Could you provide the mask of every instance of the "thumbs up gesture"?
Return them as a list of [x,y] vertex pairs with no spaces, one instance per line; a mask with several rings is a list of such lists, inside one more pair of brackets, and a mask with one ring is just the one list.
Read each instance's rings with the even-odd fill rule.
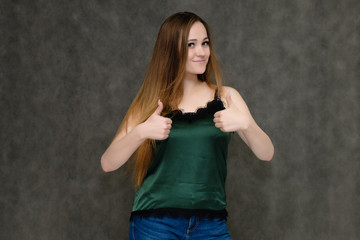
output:
[[163,140],[167,138],[168,138],[170,132],[172,121],[170,118],[163,117],[162,118],[161,113],[163,109],[163,104],[159,99],[158,102],[158,106],[157,108],[151,116],[143,123],[144,125],[144,130],[147,138],[157,140]]
[[[214,120],[215,126],[224,132],[232,132],[242,130],[246,130],[248,127],[251,121],[251,116],[247,109],[246,105],[245,104],[244,109],[239,109],[233,102],[233,100],[231,94],[231,89],[226,97],[226,109],[219,111],[214,114]],[[238,107],[242,105],[239,99]],[[239,94],[238,94],[241,100],[242,100]]]

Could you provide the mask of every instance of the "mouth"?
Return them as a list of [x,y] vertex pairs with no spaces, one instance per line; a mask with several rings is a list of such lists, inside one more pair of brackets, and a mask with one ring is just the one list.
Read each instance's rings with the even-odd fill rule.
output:
[[193,60],[193,62],[198,63],[205,63],[207,61],[205,60]]

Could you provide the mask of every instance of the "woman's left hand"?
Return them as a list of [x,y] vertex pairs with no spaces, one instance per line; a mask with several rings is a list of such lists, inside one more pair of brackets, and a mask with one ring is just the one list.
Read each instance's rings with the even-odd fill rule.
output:
[[214,114],[214,118],[215,126],[224,132],[229,132],[242,131],[246,130],[249,126],[252,118],[250,114],[244,111],[239,110],[238,107],[233,104],[231,97],[231,92],[229,92],[226,98],[227,108],[221,111],[219,111]]

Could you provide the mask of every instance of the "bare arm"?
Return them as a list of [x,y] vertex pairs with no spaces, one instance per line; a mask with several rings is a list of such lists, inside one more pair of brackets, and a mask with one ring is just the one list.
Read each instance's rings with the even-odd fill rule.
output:
[[138,124],[135,128],[132,129],[126,134],[124,130],[117,135],[113,141],[103,154],[101,158],[101,164],[102,168],[105,172],[109,172],[117,169],[127,162],[127,161],[131,156],[137,149],[145,140],[144,136],[141,133],[142,124]]
[[[225,110],[215,113],[214,118],[215,126],[219,128],[225,132],[231,132],[236,131],[243,140],[260,160],[269,161],[272,159],[274,152],[274,148],[272,143],[270,139],[266,133],[259,127],[253,118],[245,102],[240,95],[235,89],[228,87],[224,87],[223,92],[227,93],[226,98],[227,107]],[[229,95],[231,90],[231,96]]]
[[160,116],[163,106],[159,99],[158,107],[154,113],[143,123],[141,123],[132,128],[134,121],[130,119],[128,130],[123,129],[114,139],[110,145],[104,153],[101,158],[101,163],[102,169],[106,172],[114,171],[119,168],[128,161],[131,156],[146,139],[151,139],[162,140],[167,138],[170,132],[172,120],[171,119]]

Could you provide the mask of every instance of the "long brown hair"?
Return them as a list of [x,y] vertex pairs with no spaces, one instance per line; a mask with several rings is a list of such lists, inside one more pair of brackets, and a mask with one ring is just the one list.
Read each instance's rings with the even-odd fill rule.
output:
[[[166,115],[177,108],[183,96],[183,79],[185,75],[185,66],[187,58],[188,48],[188,37],[190,29],[195,22],[201,22],[206,29],[209,40],[210,54],[210,58],[205,72],[198,75],[199,80],[207,83],[210,87],[214,88],[217,86],[220,90],[222,79],[215,53],[212,46],[209,25],[194,13],[186,12],[180,12],[170,16],[165,20],[160,29],[157,38],[153,51],[152,57],[144,80],[140,89],[123,120],[117,134],[124,129],[127,131],[128,122],[130,117],[134,126],[147,120],[157,107],[159,98],[162,102],[164,107],[162,112],[162,116]],[[135,187],[139,188],[153,159],[155,146],[155,141],[151,139],[147,139],[137,150],[135,154],[134,177]]]

